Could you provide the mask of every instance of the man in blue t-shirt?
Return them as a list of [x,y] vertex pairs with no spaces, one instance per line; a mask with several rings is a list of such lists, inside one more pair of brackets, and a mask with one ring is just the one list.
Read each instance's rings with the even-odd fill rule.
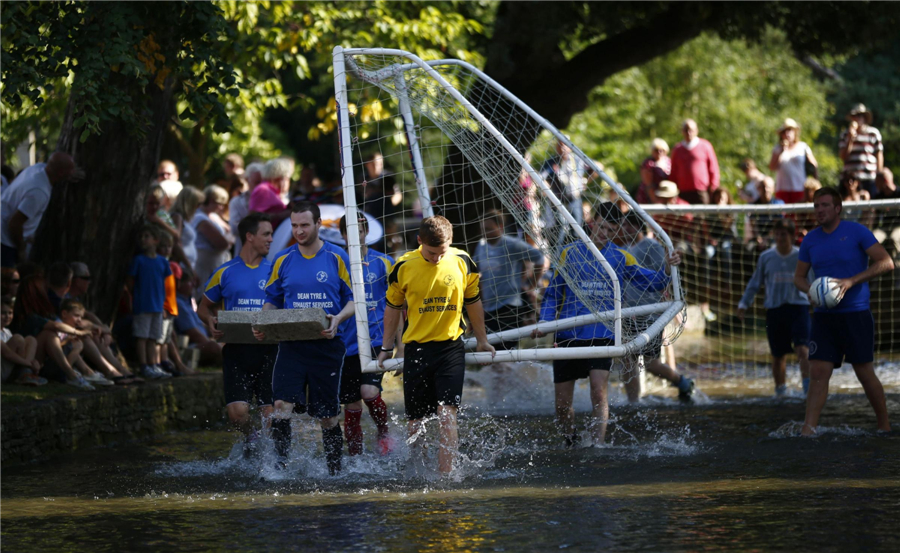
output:
[[[217,317],[220,304],[228,311],[260,311],[266,299],[265,287],[272,265],[266,258],[273,239],[273,229],[268,215],[254,212],[244,217],[238,225],[238,231],[243,245],[237,257],[217,268],[207,284],[197,314],[206,324],[213,339],[220,339],[224,333],[217,328]],[[226,343],[222,349],[223,365],[223,381],[225,390],[226,408],[230,422],[245,435],[244,451],[246,455],[252,454],[257,446],[258,433],[254,432],[250,416],[250,405],[255,396],[257,406],[261,408],[264,427],[268,425],[272,412],[272,370],[278,351],[277,344],[248,344]]]
[[[291,443],[290,417],[295,407],[320,421],[328,470],[333,475],[340,471],[343,443],[338,417],[340,413],[339,392],[345,349],[341,333],[341,323],[355,315],[350,287],[349,260],[345,251],[322,240],[318,235],[322,222],[318,206],[309,202],[298,202],[293,209],[291,215],[292,235],[298,244],[275,260],[266,287],[266,297],[262,310],[320,308],[325,310],[330,327],[322,331],[323,340],[283,341],[279,343],[272,382],[275,409],[271,426],[277,452],[280,457],[279,466],[285,466]],[[266,336],[255,329],[254,333],[260,341]]]
[[[389,433],[387,407],[381,396],[383,372],[362,373],[355,316],[345,322],[346,330],[342,332],[347,350],[341,377],[340,392],[340,402],[345,405],[344,434],[348,444],[348,452],[351,456],[363,453],[363,433],[361,425],[362,409],[364,402],[377,428],[377,450],[383,456],[394,450],[395,444]],[[373,359],[376,359],[383,344],[383,323],[386,304],[387,280],[393,265],[391,258],[366,246],[365,237],[369,232],[366,217],[360,216],[358,224],[360,241],[364,285],[367,307],[367,320]],[[340,234],[348,245],[346,214],[339,222]],[[392,349],[395,344],[388,344]]]
[[809,349],[811,383],[807,397],[806,419],[801,433],[805,436],[815,436],[820,414],[827,399],[829,381],[835,367],[841,366],[845,358],[851,364],[875,412],[879,432],[891,432],[883,387],[874,371],[874,321],[869,308],[869,290],[868,281],[894,269],[894,263],[884,248],[867,228],[855,222],[841,220],[842,201],[837,189],[825,187],[814,193],[815,216],[820,225],[808,234],[801,244],[794,282],[798,289],[808,295],[810,286],[807,275],[811,267],[817,277],[829,277],[838,279],[842,299],[836,307],[831,309],[815,305]]
[[[582,297],[590,297],[596,311],[614,310],[614,283],[586,243],[577,242],[563,249],[558,266],[545,292],[540,313],[540,322],[546,322],[593,314],[592,309],[584,304],[566,281],[563,270],[578,284]],[[607,358],[559,359],[553,362],[557,423],[569,448],[580,443],[580,434],[575,432],[573,398],[576,381],[582,378],[589,378],[593,409],[590,426],[594,446],[604,444],[609,412],[607,391],[611,359]],[[622,291],[626,281],[642,290],[662,291],[670,281],[667,266],[654,271],[641,267],[630,253],[617,247],[611,240],[619,233],[623,215],[617,206],[610,202],[599,203],[591,228],[591,239],[596,247],[614,270]],[[556,332],[556,346],[573,348],[608,347],[614,344],[614,334],[604,323],[598,322]],[[666,258],[666,265],[671,266],[681,263],[681,253],[676,251]],[[544,332],[535,330],[532,337],[542,337]]]

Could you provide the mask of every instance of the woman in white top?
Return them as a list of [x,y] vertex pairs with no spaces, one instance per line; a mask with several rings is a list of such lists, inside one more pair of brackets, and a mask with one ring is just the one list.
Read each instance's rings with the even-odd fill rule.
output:
[[800,134],[799,124],[791,118],[787,118],[778,130],[780,141],[773,149],[772,155],[769,165],[770,170],[777,171],[776,178],[776,198],[783,200],[786,204],[803,202],[804,197],[804,186],[807,176],[806,168],[807,162],[817,171],[817,162],[811,150],[807,144],[799,140]]
[[174,226],[181,232],[180,238],[181,248],[184,254],[184,260],[180,260],[186,264],[186,268],[193,272],[197,261],[196,232],[191,223],[196,212],[205,198],[201,191],[191,186],[185,186],[177,196],[169,213]]
[[206,282],[218,267],[231,259],[230,250],[234,243],[234,239],[229,224],[222,216],[226,209],[229,201],[228,192],[223,188],[216,185],[209,185],[204,190],[204,202],[197,211],[191,223],[197,234],[195,242],[197,251],[197,261],[194,268],[197,278],[201,284],[196,291],[198,299],[203,295]]

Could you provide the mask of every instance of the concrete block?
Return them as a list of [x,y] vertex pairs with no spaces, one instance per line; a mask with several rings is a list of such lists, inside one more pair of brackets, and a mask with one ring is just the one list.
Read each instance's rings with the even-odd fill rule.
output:
[[225,343],[248,344],[274,344],[278,341],[267,338],[265,341],[259,341],[254,337],[251,325],[255,323],[257,316],[259,312],[239,311],[223,311],[218,312],[218,321],[217,328],[224,332],[224,336],[217,341]]
[[252,327],[265,333],[267,339],[274,339],[280,341],[311,340],[323,339],[321,332],[328,327],[328,320],[323,309],[319,308],[309,309],[283,309],[262,311],[258,312],[256,322]]

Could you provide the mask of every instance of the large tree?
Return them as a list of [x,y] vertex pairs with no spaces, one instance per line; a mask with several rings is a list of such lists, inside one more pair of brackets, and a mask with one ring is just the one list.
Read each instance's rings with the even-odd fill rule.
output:
[[[158,158],[161,136],[169,118],[173,94],[186,102],[181,119],[212,120],[222,132],[228,124],[220,96],[237,93],[231,68],[217,59],[218,41],[227,40],[227,29],[217,7],[205,2],[9,2],[2,9],[2,60],[3,102],[15,111],[28,101],[39,111],[47,85],[70,76],[73,80],[57,149],[69,152],[86,175],[82,181],[56,186],[36,237],[32,260],[44,263],[79,260],[89,264],[97,278],[87,300],[101,317],[113,316],[125,271],[135,249],[135,227],[140,220],[145,194]],[[179,88],[172,86],[178,76]]]
[[[815,56],[850,53],[891,40],[900,26],[900,3],[842,2],[505,2],[499,4],[491,39],[487,44],[485,71],[559,128],[567,127],[572,117],[587,107],[592,90],[620,71],[643,64],[677,48],[705,32],[717,33],[724,39],[741,38],[758,43],[770,28],[781,29],[797,59],[812,61]],[[440,204],[466,206],[445,213],[455,224],[468,225],[467,240],[478,236],[479,208],[487,203],[469,201],[492,195],[455,150],[446,165],[449,169],[438,182],[437,196]],[[520,142],[529,143],[533,136],[521,136]],[[672,106],[672,110],[682,110],[683,106]]]

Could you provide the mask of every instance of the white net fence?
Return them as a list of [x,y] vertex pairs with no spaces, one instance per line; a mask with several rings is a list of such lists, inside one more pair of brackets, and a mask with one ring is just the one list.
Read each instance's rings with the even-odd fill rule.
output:
[[[566,286],[563,293],[576,296],[583,309],[553,328],[562,329],[599,321],[617,338],[616,345],[644,346],[654,335],[664,335],[670,342],[680,330],[680,323],[662,330],[682,307],[679,273],[669,279],[664,259],[671,244],[655,223],[593,162],[555,128],[472,66],[453,60],[424,63],[413,56],[389,50],[346,50],[336,53],[337,100],[347,120],[341,120],[345,167],[352,167],[352,181],[345,168],[344,201],[348,211],[357,207],[382,224],[384,235],[367,237],[370,247],[396,258],[415,247],[419,221],[430,214],[444,215],[454,223],[454,246],[467,250],[479,266],[482,277],[482,295],[493,341],[520,350],[543,346],[528,338],[530,325],[537,321],[548,284],[557,274]],[[607,213],[603,203],[621,198],[622,210],[634,210],[632,223],[603,227],[597,213]],[[626,350],[619,349],[602,356],[622,356]],[[637,246],[646,234],[656,239]]]
[[[766,332],[765,288],[760,289],[746,311],[743,321],[738,317],[738,306],[763,251],[773,246],[772,228],[778,219],[787,218],[795,223],[797,246],[806,233],[817,226],[812,204],[765,206],[643,206],[667,230],[676,246],[686,253],[682,270],[689,312],[687,325],[675,348],[677,363],[683,370],[706,379],[744,383],[756,379],[769,388],[771,357]],[[870,304],[876,325],[875,348],[876,367],[887,372],[881,376],[884,383],[900,382],[900,372],[896,363],[900,360],[900,268],[869,281],[871,295]],[[900,267],[900,200],[844,204],[842,219],[860,222],[870,228]],[[796,380],[798,367],[792,354],[789,358],[789,372]]]

